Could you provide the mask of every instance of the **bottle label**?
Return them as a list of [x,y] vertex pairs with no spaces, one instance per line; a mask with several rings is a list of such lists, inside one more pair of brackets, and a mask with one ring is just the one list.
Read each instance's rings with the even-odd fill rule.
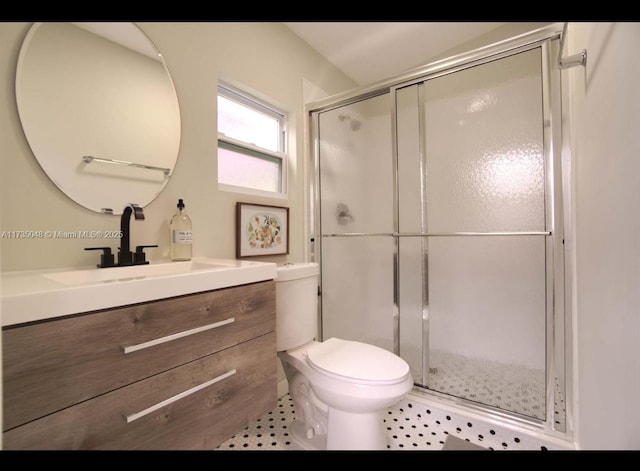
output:
[[173,243],[180,244],[191,244],[192,242],[192,231],[190,230],[174,230],[173,233]]

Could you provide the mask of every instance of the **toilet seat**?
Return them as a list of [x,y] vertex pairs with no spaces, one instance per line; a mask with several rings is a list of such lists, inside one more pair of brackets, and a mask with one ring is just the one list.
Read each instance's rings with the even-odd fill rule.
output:
[[351,383],[373,383],[381,385],[395,384],[405,380],[410,373],[408,364],[398,356],[382,348],[372,345],[354,341],[349,341],[336,338],[331,338],[315,345],[307,351],[307,362],[311,368],[323,374]]

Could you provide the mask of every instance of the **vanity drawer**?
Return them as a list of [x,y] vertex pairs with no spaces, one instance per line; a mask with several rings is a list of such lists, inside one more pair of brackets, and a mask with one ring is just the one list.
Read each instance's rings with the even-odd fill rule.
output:
[[275,283],[270,280],[263,282],[117,308],[31,324],[6,327],[3,331],[3,379],[4,419],[3,430],[7,430],[73,405],[230,347],[275,330]]
[[5,433],[3,437],[5,449],[150,449],[161,450],[192,449],[211,450],[277,405],[277,364],[275,331],[255,339],[208,356],[58,412]]

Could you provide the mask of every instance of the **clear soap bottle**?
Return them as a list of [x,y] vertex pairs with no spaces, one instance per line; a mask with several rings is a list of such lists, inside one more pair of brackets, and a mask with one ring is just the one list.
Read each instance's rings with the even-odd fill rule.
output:
[[170,253],[172,261],[187,261],[192,259],[192,223],[190,218],[185,211],[185,207],[183,199],[179,199],[177,206],[178,209],[172,218],[170,223],[171,239],[171,246]]

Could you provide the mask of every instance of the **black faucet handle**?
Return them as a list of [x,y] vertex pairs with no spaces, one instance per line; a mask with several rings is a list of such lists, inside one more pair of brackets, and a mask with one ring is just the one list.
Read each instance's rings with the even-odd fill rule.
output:
[[101,256],[101,262],[96,266],[99,268],[105,268],[117,266],[115,264],[114,255],[113,255],[110,247],[91,247],[84,249],[88,251],[93,250],[101,250],[104,252]]
[[131,207],[133,211],[133,215],[135,220],[144,220],[145,218],[143,210],[143,208],[137,204],[131,203],[128,205]]
[[140,246],[136,246],[136,250],[134,254],[133,255],[133,265],[147,264],[149,263],[146,259],[146,254],[144,251],[145,248],[155,248],[159,246],[157,245],[138,245]]

